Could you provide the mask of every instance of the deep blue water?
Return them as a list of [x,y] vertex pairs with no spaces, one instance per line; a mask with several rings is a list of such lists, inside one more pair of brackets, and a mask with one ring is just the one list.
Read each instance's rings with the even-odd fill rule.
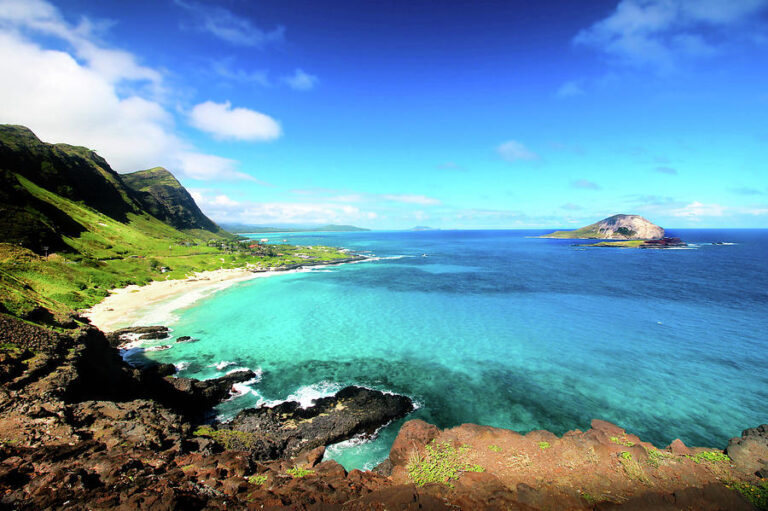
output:
[[[261,379],[241,389],[247,393],[220,406],[222,418],[259,403],[329,394],[345,385],[354,384],[410,395],[421,407],[411,415],[445,427],[471,422],[519,430],[547,429],[559,434],[575,428],[586,429],[592,417],[612,421],[661,447],[678,437],[688,444],[722,447],[742,430],[768,421],[768,230],[682,230],[675,233],[694,246],[683,250],[650,250],[576,247],[571,240],[532,239],[538,231],[443,231],[279,234],[259,235],[303,245],[333,245],[376,254],[381,260],[248,281],[224,290],[181,312],[173,323],[174,335],[192,335],[201,341],[147,354],[160,361],[180,364],[182,376],[213,377],[239,366],[261,370]],[[360,445],[353,441],[328,451],[347,467],[370,467],[385,457],[401,421],[382,430],[377,440]],[[711,245],[720,240],[733,245]]]

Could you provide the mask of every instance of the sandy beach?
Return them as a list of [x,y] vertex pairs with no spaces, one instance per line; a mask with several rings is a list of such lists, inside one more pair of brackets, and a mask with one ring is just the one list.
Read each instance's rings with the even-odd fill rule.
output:
[[110,295],[92,308],[80,312],[89,319],[93,325],[106,332],[130,326],[164,324],[173,319],[173,311],[184,308],[205,297],[241,281],[306,270],[253,272],[244,268],[200,272],[189,278],[172,280],[154,281],[144,286],[133,285],[123,288],[110,290]]

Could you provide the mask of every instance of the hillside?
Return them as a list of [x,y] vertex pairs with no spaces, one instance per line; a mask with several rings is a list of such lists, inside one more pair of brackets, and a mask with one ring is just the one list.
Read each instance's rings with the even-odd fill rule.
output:
[[[225,234],[223,230],[206,216],[199,208],[190,194],[169,171],[161,167],[156,167],[151,169],[120,175],[126,186],[135,192],[145,209],[155,217],[180,230],[186,231],[191,230],[206,231],[217,234]],[[198,232],[199,235],[206,235]]]
[[[29,129],[19,126],[0,125],[0,310],[33,322],[49,325],[73,327],[77,320],[74,310],[90,307],[103,299],[110,289],[160,279],[179,279],[193,272],[223,268],[242,268],[251,263],[266,267],[309,262],[298,257],[290,247],[257,247],[222,230],[202,213],[190,195],[167,170],[158,168],[131,174],[125,180],[92,150],[82,147],[41,142]],[[350,257],[337,250],[318,247],[308,257],[322,260]]]
[[638,215],[617,214],[590,225],[571,231],[556,231],[540,237],[545,238],[576,239],[605,239],[628,240],[638,240],[661,239],[664,235],[664,229],[652,223],[646,219]]

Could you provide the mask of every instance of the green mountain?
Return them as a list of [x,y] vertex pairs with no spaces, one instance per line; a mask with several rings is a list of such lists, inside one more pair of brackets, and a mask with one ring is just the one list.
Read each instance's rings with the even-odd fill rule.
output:
[[543,238],[578,239],[598,239],[637,240],[662,239],[664,235],[664,229],[642,217],[638,215],[617,214],[581,228],[570,231],[557,231],[540,237]]
[[[168,224],[180,230],[187,231],[205,231],[209,233],[224,234],[223,230],[206,216],[199,208],[190,194],[169,171],[161,167],[156,167],[151,169],[125,174],[120,176],[127,187],[133,190],[149,213]],[[207,233],[199,232],[196,234],[205,236]]]

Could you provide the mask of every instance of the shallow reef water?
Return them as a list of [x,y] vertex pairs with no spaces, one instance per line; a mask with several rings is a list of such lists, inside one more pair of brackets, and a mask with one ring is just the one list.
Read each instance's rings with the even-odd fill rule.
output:
[[[545,428],[558,434],[588,427],[592,417],[611,421],[660,446],[680,437],[686,444],[720,447],[743,430],[768,420],[768,230],[682,230],[668,232],[689,242],[690,250],[654,250],[578,247],[573,240],[536,239],[537,231],[464,231],[292,233],[264,236],[302,245],[333,245],[376,254],[379,260],[246,281],[219,292],[174,315],[173,336],[189,335],[200,341],[174,344],[172,349],[144,354],[155,361],[176,363],[182,376],[215,377],[242,366],[257,370],[260,376],[239,389],[239,395],[218,407],[223,420],[245,407],[291,399],[308,405],[312,399],[354,384],[409,395],[420,407],[407,418],[421,418],[444,428],[468,422],[528,431]],[[386,457],[400,421],[383,428],[373,441],[350,441],[328,449],[328,455],[350,468],[369,468]]]

